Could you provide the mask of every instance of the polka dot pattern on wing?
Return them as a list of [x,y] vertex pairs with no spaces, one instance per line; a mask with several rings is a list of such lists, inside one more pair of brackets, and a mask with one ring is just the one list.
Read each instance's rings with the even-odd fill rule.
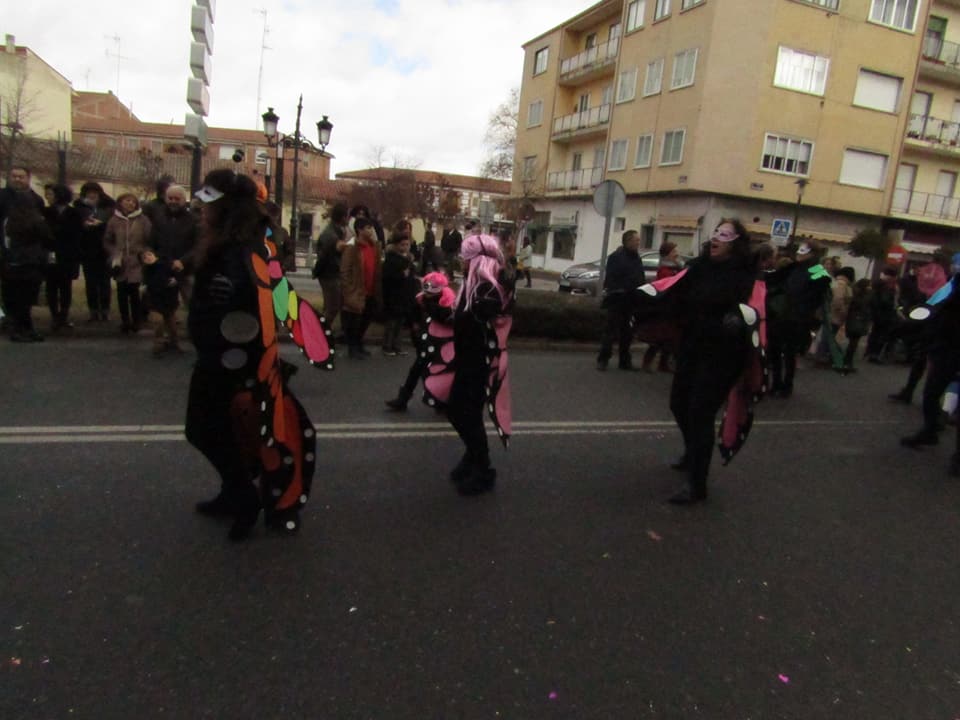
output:
[[225,339],[232,343],[245,344],[255,339],[260,331],[259,322],[254,315],[241,311],[233,311],[226,314],[223,318],[220,325],[220,332]]
[[223,353],[221,357],[221,363],[226,369],[233,370],[237,370],[246,366],[248,361],[248,356],[247,352],[239,348],[233,348]]
[[285,525],[286,529],[290,531],[292,531],[296,529],[296,522],[292,520],[288,520]]
[[316,456],[312,453],[306,453],[304,457],[305,461],[308,462],[313,462]]
[[304,430],[304,437],[310,438],[314,436],[316,431],[312,428],[308,428]]
[[304,504],[308,501],[307,495],[303,494],[302,494],[299,499],[300,504]]

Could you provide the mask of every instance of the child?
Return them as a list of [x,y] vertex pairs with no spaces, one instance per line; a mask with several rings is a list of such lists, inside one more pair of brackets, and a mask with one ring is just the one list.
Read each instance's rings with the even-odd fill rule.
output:
[[[448,284],[448,279],[443,272],[432,272],[423,277],[422,290],[416,297],[416,303],[423,318],[429,318],[430,322],[449,323],[454,308],[455,294]],[[395,411],[405,411],[408,403],[418,383],[423,376],[429,359],[423,338],[426,334],[425,323],[420,323],[423,327],[420,335],[415,359],[408,372],[406,380],[400,389],[397,398],[386,401],[388,408]]]
[[[179,293],[178,282],[170,260],[158,257],[152,250],[145,250],[141,256],[143,267],[143,277],[146,288],[145,299],[147,312],[152,312],[160,316],[160,320],[155,320],[155,338],[153,352],[155,356],[161,356],[165,350],[169,350],[179,353],[183,351],[178,342],[175,314],[179,304]],[[164,337],[165,330],[167,338],[165,342]]]
[[844,328],[848,341],[843,363],[843,368],[839,371],[845,375],[856,371],[853,362],[861,337],[868,334],[870,327],[870,279],[861,279],[854,284],[851,298],[846,317]]

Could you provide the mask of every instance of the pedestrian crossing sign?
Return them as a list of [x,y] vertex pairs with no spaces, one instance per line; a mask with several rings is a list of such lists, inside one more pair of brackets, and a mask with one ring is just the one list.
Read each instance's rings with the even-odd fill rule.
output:
[[792,225],[792,220],[780,218],[781,219],[774,219],[772,223],[771,234],[771,239],[775,245],[782,246],[786,245],[791,235]]

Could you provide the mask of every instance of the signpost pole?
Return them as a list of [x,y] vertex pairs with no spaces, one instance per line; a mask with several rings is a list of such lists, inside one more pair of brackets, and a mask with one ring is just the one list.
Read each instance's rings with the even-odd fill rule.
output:
[[606,272],[606,264],[608,255],[609,243],[612,222],[614,198],[614,192],[608,192],[606,196],[605,211],[604,215],[605,219],[601,254],[598,297],[602,297]]

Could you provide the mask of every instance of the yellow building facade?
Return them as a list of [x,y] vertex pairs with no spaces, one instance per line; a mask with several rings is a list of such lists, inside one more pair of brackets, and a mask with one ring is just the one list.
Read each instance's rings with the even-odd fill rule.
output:
[[769,236],[775,221],[797,222],[796,235],[819,238],[839,254],[859,228],[878,227],[923,253],[960,238],[960,205],[955,180],[960,167],[960,0],[605,0],[526,44],[512,195],[534,197],[538,215],[532,227],[540,264],[552,270],[599,257],[603,222],[590,203],[593,190],[603,180],[617,180],[627,192],[627,206],[614,221],[614,229],[640,229],[649,248],[666,239],[677,240],[682,252],[693,255],[721,217],[737,216],[759,237]]

